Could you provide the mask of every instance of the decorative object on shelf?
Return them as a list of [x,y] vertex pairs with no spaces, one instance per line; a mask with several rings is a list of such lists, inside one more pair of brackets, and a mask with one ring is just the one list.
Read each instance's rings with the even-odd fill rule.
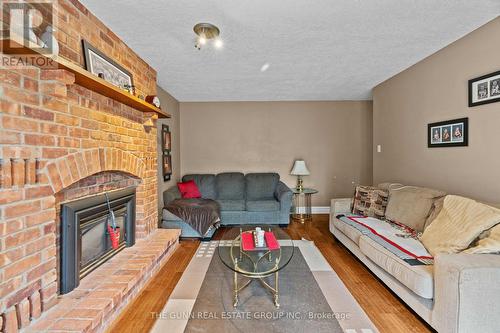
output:
[[54,35],[55,30],[52,26],[48,25],[45,30],[41,37],[41,41],[44,43],[43,47],[49,49],[52,55],[58,55],[59,53],[59,44],[57,40]]
[[136,87],[135,86],[134,92],[135,90],[135,95],[140,99],[145,101],[146,97],[146,95],[143,91]]
[[133,85],[126,84],[123,86],[124,90],[125,90],[130,93],[130,94],[135,95],[135,86]]
[[161,107],[161,103],[159,98],[155,95],[148,95],[147,97],[146,95],[145,101],[159,108]]
[[162,156],[163,178],[165,182],[171,179],[172,170],[171,151],[171,133],[168,125],[162,125],[161,135],[162,143]]
[[468,81],[469,99],[469,107],[472,107],[485,104],[492,103],[500,101],[500,71],[499,71],[476,78],[472,79]]
[[122,89],[126,86],[133,86],[133,78],[132,74],[116,62],[94,47],[89,42],[82,40],[86,70],[97,76],[102,73],[105,80]]
[[304,160],[296,160],[292,169],[290,173],[292,175],[298,176],[297,177],[297,181],[296,190],[300,191],[303,190],[303,183],[302,176],[306,176],[311,174],[310,173],[306,165]]
[[195,47],[196,49],[201,50],[202,47],[207,44],[208,41],[212,41],[215,48],[219,49],[223,46],[223,42],[219,37],[220,33],[220,29],[214,25],[210,23],[197,23],[193,28],[193,30],[197,36]]
[[428,124],[428,148],[444,147],[463,146],[468,146],[468,118],[462,118]]

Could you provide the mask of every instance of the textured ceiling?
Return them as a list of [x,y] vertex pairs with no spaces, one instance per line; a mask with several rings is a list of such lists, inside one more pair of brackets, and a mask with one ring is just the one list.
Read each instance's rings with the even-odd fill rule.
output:
[[[500,0],[252,0],[105,0],[81,0],[90,10],[158,71],[158,83],[180,101],[362,100],[371,98],[371,89],[376,85],[500,15]],[[200,51],[194,49],[194,35],[192,28],[197,22],[211,22],[220,28],[224,47],[220,51],[208,46]]]

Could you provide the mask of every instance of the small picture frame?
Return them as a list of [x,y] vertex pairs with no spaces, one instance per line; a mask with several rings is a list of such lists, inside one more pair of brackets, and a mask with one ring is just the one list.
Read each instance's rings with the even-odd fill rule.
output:
[[428,124],[428,148],[447,147],[468,146],[468,118],[461,118],[457,119],[433,123]]
[[172,144],[171,141],[171,133],[168,125],[163,124],[161,130],[161,136],[162,158],[162,162],[163,178],[165,182],[171,179],[172,170],[171,149]]
[[168,125],[162,125],[161,137],[162,139],[162,151],[168,151],[170,154],[171,148],[171,133]]
[[172,169],[172,165],[171,156],[170,154],[166,155],[164,154],[162,157],[162,161],[163,177],[164,181],[167,181],[171,179]]
[[469,97],[469,107],[472,107],[496,102],[500,102],[500,70],[468,81]]
[[84,39],[82,41],[84,58],[85,62],[85,69],[93,74],[118,87],[122,89],[127,90],[132,94],[134,86],[132,74],[116,62],[111,59]]

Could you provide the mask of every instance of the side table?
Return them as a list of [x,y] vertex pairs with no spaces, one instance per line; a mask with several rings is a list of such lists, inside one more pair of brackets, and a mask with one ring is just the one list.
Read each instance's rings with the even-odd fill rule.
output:
[[311,199],[312,195],[318,193],[318,191],[314,189],[310,188],[305,188],[301,190],[295,188],[292,189],[293,195],[293,207],[292,219],[300,221],[301,223],[312,220],[312,210]]

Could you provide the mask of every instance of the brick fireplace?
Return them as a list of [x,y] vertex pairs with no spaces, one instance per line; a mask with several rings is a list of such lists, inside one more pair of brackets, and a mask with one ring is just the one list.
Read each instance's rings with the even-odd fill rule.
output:
[[[158,231],[157,184],[156,127],[147,125],[156,120],[156,114],[142,112],[76,84],[74,74],[63,69],[42,69],[34,67],[0,69],[0,285],[0,332],[14,332],[28,326],[42,316],[34,325],[47,329],[56,322],[61,324],[53,330],[65,330],[64,315],[56,311],[60,307],[81,309],[72,316],[90,319],[81,331],[97,331],[103,328],[105,313],[109,317],[123,307],[167,257],[168,249],[177,244],[177,239]],[[106,276],[120,288],[107,288],[96,283],[84,282],[66,299],[59,297],[59,273],[60,206],[65,202],[134,186],[136,193],[135,239],[139,242],[128,250],[124,250],[91,274],[101,277]],[[59,20],[57,35],[60,45],[60,55],[73,62],[83,66],[81,40],[86,39],[133,73],[135,86],[151,95],[156,93],[156,72],[133,52],[114,34],[76,0],[61,0],[56,3],[55,12]],[[111,299],[111,305],[102,308],[79,306],[75,300],[85,302],[85,296],[96,291],[116,291],[102,298]],[[43,313],[54,307],[49,322],[43,322]],[[92,318],[85,317],[85,310],[95,310]],[[119,284],[128,281],[126,287]]]

